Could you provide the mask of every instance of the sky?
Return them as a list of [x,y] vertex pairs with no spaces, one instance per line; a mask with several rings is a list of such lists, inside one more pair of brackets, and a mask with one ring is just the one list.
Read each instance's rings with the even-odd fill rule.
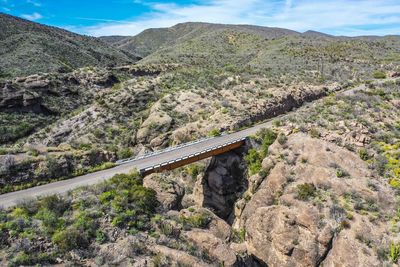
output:
[[178,23],[190,21],[235,24],[248,24],[272,27],[278,27],[290,29],[302,32],[309,30],[313,30],[335,35],[357,36],[362,35],[381,35],[400,34],[400,0],[239,0],[191,0],[187,1],[177,0],[164,1],[160,0],[149,1],[139,0],[0,0],[0,12],[6,13],[40,23],[63,28],[77,33],[94,36],[117,35],[123,35],[130,36],[135,35],[148,28],[169,27]]

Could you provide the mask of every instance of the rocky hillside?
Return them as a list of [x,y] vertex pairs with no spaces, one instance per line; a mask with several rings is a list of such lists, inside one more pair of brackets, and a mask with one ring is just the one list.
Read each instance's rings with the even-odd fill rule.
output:
[[212,32],[217,33],[228,30],[256,35],[266,39],[271,39],[291,35],[298,35],[297,32],[285,29],[246,25],[232,25],[189,22],[191,23],[181,23],[169,28],[160,28],[148,29],[135,36],[131,37],[114,36],[108,37],[99,37],[103,40],[114,45],[123,50],[132,52],[145,57],[161,48],[169,47],[175,44],[193,39],[201,35]]
[[0,212],[0,263],[12,266],[43,264],[87,265],[182,266],[397,266],[400,258],[400,226],[398,197],[400,186],[398,151],[400,137],[398,124],[400,91],[399,80],[384,83],[373,84],[347,94],[334,94],[299,110],[291,116],[277,121],[272,129],[263,129],[249,140],[246,147],[163,174],[153,174],[142,179],[137,174],[117,175],[110,181],[93,187],[77,189],[64,197],[48,197],[32,202],[25,202],[15,208]]
[[0,62],[0,78],[20,75],[35,74],[41,72],[68,72],[79,67],[90,66],[110,66],[131,63],[137,61],[137,57],[133,54],[121,51],[95,38],[76,34],[57,28],[47,26],[31,22],[23,19],[0,13],[0,56],[2,60]]

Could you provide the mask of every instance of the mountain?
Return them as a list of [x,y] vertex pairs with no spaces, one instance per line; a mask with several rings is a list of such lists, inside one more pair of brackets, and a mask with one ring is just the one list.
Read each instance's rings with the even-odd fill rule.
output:
[[5,14],[0,13],[0,76],[7,76],[26,75],[41,72],[65,72],[79,67],[90,66],[110,66],[120,64],[127,64],[137,61],[137,56],[118,49],[107,44],[96,38],[80,35],[64,30],[39,24]]
[[307,31],[301,34],[304,36],[315,37],[335,38],[334,37],[334,36],[327,34],[316,31],[310,30]]
[[144,57],[152,53],[161,48],[170,46],[183,41],[190,40],[198,36],[206,33],[215,32],[217,33],[225,30],[229,30],[256,35],[266,39],[270,39],[290,35],[298,35],[299,33],[291,30],[249,25],[235,25],[189,22],[187,23],[181,23],[169,28],[160,28],[148,29],[133,37],[124,37],[120,36],[112,37],[101,37],[101,39],[118,47],[127,51],[136,53]]

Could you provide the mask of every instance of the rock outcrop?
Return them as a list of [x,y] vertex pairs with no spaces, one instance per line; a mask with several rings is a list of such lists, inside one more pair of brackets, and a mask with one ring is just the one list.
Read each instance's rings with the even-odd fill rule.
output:
[[[380,266],[381,262],[378,258],[377,249],[390,246],[390,239],[386,226],[386,222],[379,214],[391,214],[396,201],[392,193],[383,185],[384,181],[380,180],[356,154],[328,142],[308,137],[303,134],[293,134],[283,146],[276,141],[270,148],[269,158],[274,158],[277,162],[244,208],[235,225],[246,228],[246,241],[248,252],[263,263],[269,266],[331,266]],[[305,197],[304,185],[311,185]],[[347,176],[338,175],[338,170],[342,170]],[[375,191],[367,185],[374,184]]]

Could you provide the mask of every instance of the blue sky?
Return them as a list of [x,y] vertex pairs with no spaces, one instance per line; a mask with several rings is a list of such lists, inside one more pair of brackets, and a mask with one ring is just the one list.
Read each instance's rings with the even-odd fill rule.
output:
[[174,0],[166,1],[156,0],[152,1],[134,0],[0,0],[0,11],[41,23],[64,28],[78,33],[96,36],[109,35],[134,35],[147,28],[162,27],[169,27],[181,22],[196,21],[217,23],[246,24],[286,28],[302,32],[308,30],[314,30],[336,35],[346,35],[350,36],[363,35],[379,35],[400,34],[400,0],[274,0],[194,0],[188,1]]

